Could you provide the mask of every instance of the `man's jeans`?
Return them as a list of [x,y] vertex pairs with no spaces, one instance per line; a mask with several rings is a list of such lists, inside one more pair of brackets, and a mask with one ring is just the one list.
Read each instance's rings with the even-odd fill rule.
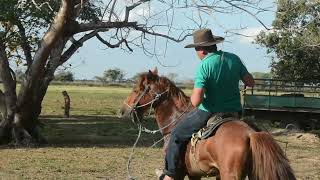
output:
[[186,149],[187,144],[190,139],[192,136],[192,134],[196,132],[206,125],[207,121],[211,117],[212,113],[201,110],[197,108],[195,108],[195,109],[188,113],[178,124],[172,132],[167,151],[165,159],[165,169],[164,173],[169,176],[174,178],[176,174],[177,168],[177,166],[180,160]]

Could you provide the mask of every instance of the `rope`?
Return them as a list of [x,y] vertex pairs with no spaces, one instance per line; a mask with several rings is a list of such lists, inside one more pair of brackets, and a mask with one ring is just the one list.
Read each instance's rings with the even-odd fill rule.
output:
[[[127,162],[127,170],[128,180],[133,180],[137,179],[133,177],[130,172],[130,165],[133,157],[134,151],[139,140],[141,136],[141,133],[142,131],[150,134],[154,134],[158,132],[162,132],[162,130],[168,127],[179,120],[188,110],[189,109],[191,104],[189,104],[187,108],[176,118],[168,124],[156,130],[150,130],[143,126],[142,125],[141,121],[136,111],[133,110],[135,109],[147,106],[151,104],[149,112],[149,116],[150,116],[153,106],[154,102],[160,99],[162,95],[168,92],[169,91],[167,88],[167,90],[159,94],[155,93],[156,95],[153,100],[152,100],[149,102],[142,105],[137,106],[137,105],[140,100],[144,95],[147,91],[148,90],[143,91],[145,92],[139,96],[139,100],[133,105],[135,106],[131,106],[125,102],[123,103],[131,109],[131,112],[133,112],[135,117],[137,118],[138,123],[136,123],[138,127],[139,130],[138,135],[132,147],[130,155]],[[167,135],[163,136],[160,140],[156,141],[152,146],[149,146],[152,148],[167,137],[168,137],[168,133]],[[133,122],[135,122],[134,119],[133,117]]]
[[[179,115],[180,116],[173,121],[172,121],[168,124],[166,126],[162,127],[157,130],[150,130],[142,126],[142,124],[139,118],[139,117],[136,112],[134,113],[137,118],[139,123],[137,123],[138,128],[139,130],[138,135],[134,144],[132,147],[131,152],[129,158],[127,162],[127,170],[128,180],[133,180],[137,179],[133,177],[130,172],[130,166],[134,152],[134,151],[139,140],[141,136],[141,133],[142,131],[148,133],[154,134],[161,131],[165,128],[169,126],[181,118],[188,110],[190,106],[190,104],[189,104],[185,111]],[[159,140],[157,141],[152,145],[149,147],[152,148],[167,137],[168,137],[169,134],[168,134],[164,136]],[[151,105],[150,109],[152,107]]]
[[135,180],[136,178],[135,179],[132,175],[131,177],[130,168],[130,166],[134,152],[134,151],[139,140],[141,136],[141,133],[142,129],[140,124],[138,124],[138,126],[139,130],[138,135],[134,144],[131,150],[131,152],[129,158],[127,162],[127,170],[128,180]]
[[164,136],[160,139],[150,146],[150,148],[153,148],[154,147],[160,142],[169,136],[171,134],[168,134]]
[[161,96],[169,91],[168,88],[167,90],[159,94],[156,94],[155,98],[147,103],[143,104],[144,105],[134,106],[136,107],[131,106],[125,102],[124,103],[125,105],[132,109],[135,109],[144,107],[149,105],[152,104],[151,106],[152,108],[153,103],[159,99],[160,99]]
[[141,125],[142,127],[142,131],[147,133],[154,134],[158,132],[162,132],[162,130],[168,127],[176,122],[187,112],[191,105],[190,103],[184,112],[183,112],[176,118],[168,124],[156,130],[150,130],[145,127]]

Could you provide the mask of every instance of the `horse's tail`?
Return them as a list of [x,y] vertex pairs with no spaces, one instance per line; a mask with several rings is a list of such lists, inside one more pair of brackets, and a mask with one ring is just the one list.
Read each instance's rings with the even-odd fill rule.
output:
[[271,135],[265,132],[255,132],[250,135],[250,143],[252,155],[252,162],[251,175],[254,179],[263,180],[296,180],[292,169],[289,164],[289,160],[287,158],[279,145],[275,141]]

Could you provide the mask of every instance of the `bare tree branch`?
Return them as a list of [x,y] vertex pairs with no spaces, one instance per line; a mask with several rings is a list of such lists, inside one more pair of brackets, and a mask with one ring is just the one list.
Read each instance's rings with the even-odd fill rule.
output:
[[179,39],[170,36],[168,35],[163,34],[147,30],[147,29],[142,27],[136,26],[135,29],[144,33],[156,36],[158,36],[169,39],[176,42],[181,42],[187,38],[187,37],[193,35],[191,34],[187,34],[183,36],[178,38]]
[[226,0],[223,1],[243,11],[247,13],[256,19],[266,30],[270,30],[270,28],[269,28],[255,15],[251,12],[249,11],[248,10],[236,5],[230,1]]
[[74,28],[72,32],[75,34],[77,33],[89,31],[97,29],[109,29],[113,28],[115,29],[127,27],[133,27],[137,26],[137,22],[92,22],[88,23],[80,24],[79,25],[78,27],[72,27]]
[[110,4],[111,4],[112,0],[110,0],[104,9],[104,10],[101,16],[100,20],[102,21],[107,11]]
[[23,50],[26,60],[28,68],[31,66],[32,60],[31,50],[32,50],[31,46],[30,46],[28,41],[26,35],[25,29],[20,20],[17,20],[17,26],[19,30],[19,33],[21,37],[21,47]]
[[131,10],[142,4],[146,2],[148,2],[151,0],[143,0],[139,1],[130,6],[126,6],[125,13],[125,15],[124,22],[128,22],[130,13]]
[[121,47],[119,46],[123,43],[125,43],[125,44],[130,51],[132,52],[134,51],[130,48],[126,39],[122,39],[116,44],[112,44],[103,39],[97,32],[96,36],[99,41],[111,48],[116,48]]
[[114,12],[114,10],[117,0],[113,0],[113,4],[112,4],[109,16],[108,20],[109,18],[109,23],[111,21],[112,15]]
[[91,39],[91,38],[96,36],[97,32],[99,32],[99,30],[95,30],[85,35],[77,41],[76,42],[72,42],[74,43],[61,55],[61,59],[60,60],[59,65],[61,65],[67,61],[81,46],[82,48],[83,43],[88,40]]
[[41,10],[42,6],[47,5],[50,10],[53,11],[53,9],[50,5],[49,2],[45,2],[39,5],[34,1],[36,0],[32,0],[32,2],[37,9],[40,10]]

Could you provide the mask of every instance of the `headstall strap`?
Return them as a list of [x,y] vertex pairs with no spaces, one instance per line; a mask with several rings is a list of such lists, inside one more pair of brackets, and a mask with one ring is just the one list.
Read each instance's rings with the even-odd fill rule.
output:
[[136,109],[139,102],[144,95],[149,91],[150,87],[149,85],[145,85],[145,88],[142,94],[140,94],[137,100],[132,107],[132,110]]

